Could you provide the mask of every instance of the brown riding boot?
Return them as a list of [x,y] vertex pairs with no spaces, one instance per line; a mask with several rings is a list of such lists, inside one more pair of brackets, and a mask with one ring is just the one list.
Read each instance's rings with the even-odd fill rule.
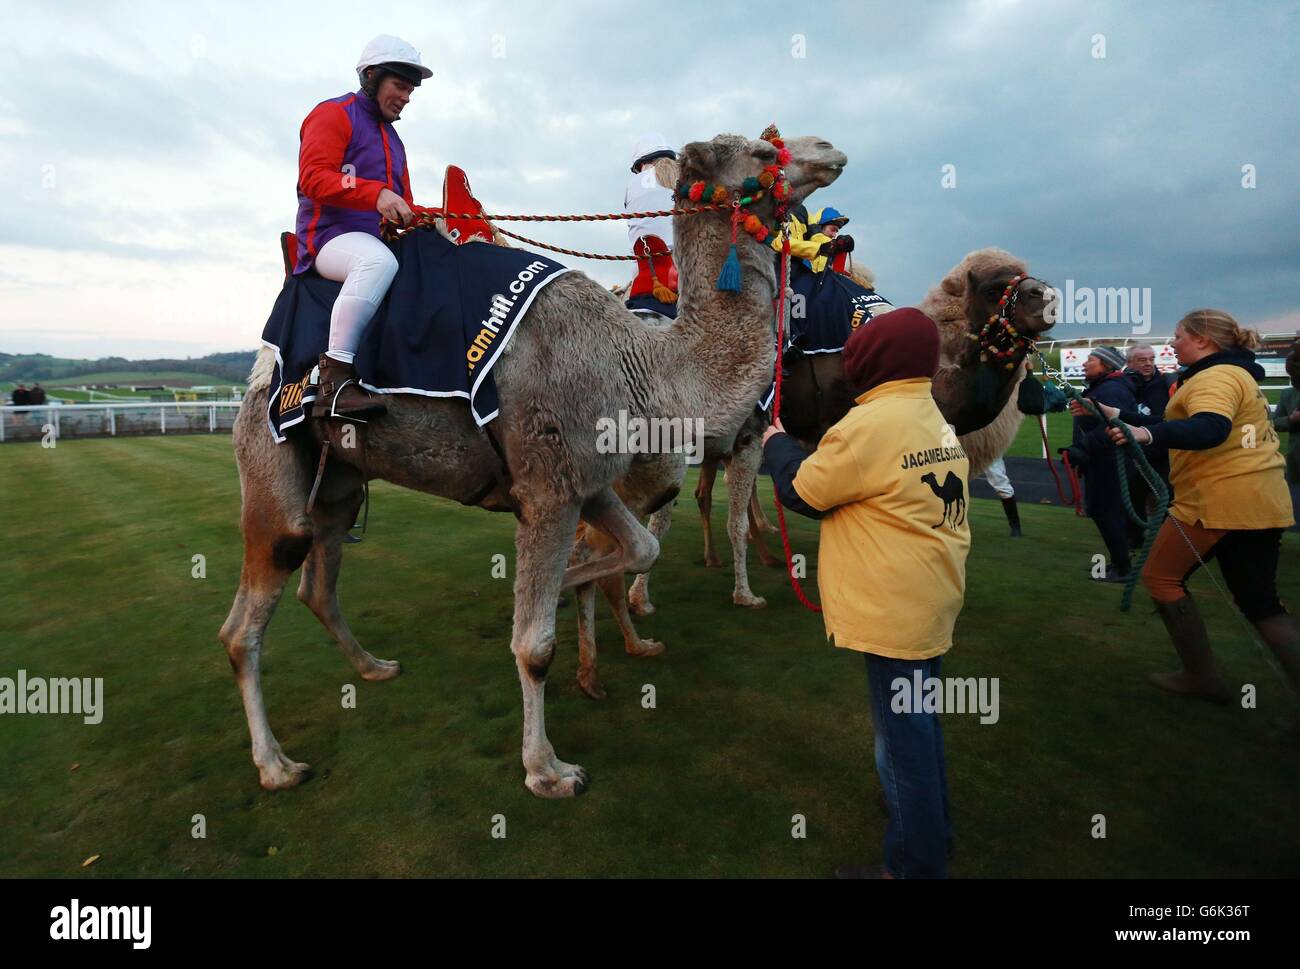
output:
[[1300,695],[1300,626],[1295,617],[1285,613],[1257,621],[1253,624],[1256,630],[1268,646],[1287,676],[1293,690]]
[[361,387],[354,366],[323,354],[319,358],[319,395],[313,414],[319,418],[340,417],[360,419],[380,416],[387,412],[387,406],[380,398]]
[[1229,692],[1217,669],[1204,623],[1194,602],[1189,595],[1173,602],[1155,602],[1156,611],[1160,614],[1181,661],[1183,669],[1172,673],[1156,673],[1149,676],[1150,682],[1161,689],[1226,705],[1229,699]]

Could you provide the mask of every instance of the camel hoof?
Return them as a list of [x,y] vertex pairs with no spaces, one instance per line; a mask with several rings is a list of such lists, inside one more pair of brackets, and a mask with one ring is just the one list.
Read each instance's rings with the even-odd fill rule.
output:
[[362,680],[373,682],[380,682],[393,679],[401,673],[400,662],[375,659],[371,667],[361,673]]
[[289,760],[283,753],[278,753],[269,765],[259,765],[260,784],[267,791],[284,790],[298,785],[310,775],[310,768],[308,764]]
[[707,568],[721,568],[721,560],[716,556],[706,557],[703,565]]
[[529,776],[526,780],[526,786],[535,796],[553,799],[575,797],[585,792],[591,782],[586,770],[579,766],[556,762],[555,766],[561,769],[558,773],[550,776]]
[[656,607],[648,600],[639,600],[629,600],[629,611],[633,614],[639,616],[647,616],[652,614],[656,611]]
[[767,605],[766,599],[752,594],[747,594],[735,593],[733,596],[733,603],[739,606],[756,609],[763,608]]
[[592,699],[598,701],[606,699],[607,695],[606,691],[600,685],[596,676],[586,677],[579,673],[578,680],[578,684],[583,693]]
[[625,649],[628,655],[636,657],[647,657],[661,655],[665,649],[664,643],[649,639],[642,639],[633,644],[625,644]]

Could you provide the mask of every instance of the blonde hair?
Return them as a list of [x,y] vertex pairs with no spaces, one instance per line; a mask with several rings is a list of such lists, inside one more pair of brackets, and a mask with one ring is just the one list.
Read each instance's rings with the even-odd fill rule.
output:
[[1197,336],[1207,338],[1223,349],[1239,347],[1253,350],[1260,345],[1260,337],[1256,329],[1242,328],[1234,317],[1225,311],[1214,309],[1199,309],[1188,312],[1179,323],[1187,333]]
[[673,158],[664,157],[654,160],[653,164],[656,180],[660,186],[671,189],[676,188],[680,169],[677,160]]

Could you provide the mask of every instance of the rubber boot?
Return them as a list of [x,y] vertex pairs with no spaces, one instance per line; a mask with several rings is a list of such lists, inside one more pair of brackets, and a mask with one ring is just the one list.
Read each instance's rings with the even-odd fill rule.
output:
[[1150,674],[1150,682],[1161,689],[1221,704],[1228,703],[1229,692],[1217,669],[1204,623],[1194,602],[1189,595],[1173,602],[1155,602],[1156,610],[1161,617],[1182,663],[1182,669],[1176,672]]
[[379,416],[387,412],[387,406],[379,397],[370,393],[360,386],[356,372],[352,364],[343,362],[323,354],[319,358],[319,396],[313,414],[318,417],[370,418]]
[[1007,520],[1010,527],[1010,537],[1022,537],[1020,517],[1019,519],[1018,509],[1015,497],[1011,497],[1001,499],[1002,506]]
[[1300,624],[1295,617],[1284,613],[1254,622],[1254,627],[1271,651],[1286,674],[1293,691],[1300,695]]

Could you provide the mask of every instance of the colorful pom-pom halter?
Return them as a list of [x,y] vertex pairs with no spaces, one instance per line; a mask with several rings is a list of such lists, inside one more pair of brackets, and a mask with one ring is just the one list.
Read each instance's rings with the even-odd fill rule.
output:
[[1015,369],[1015,358],[1035,349],[1035,343],[1033,339],[1020,333],[1012,321],[1012,317],[1018,298],[1020,284],[1035,277],[1022,273],[1013,277],[1006,286],[998,302],[999,311],[991,315],[978,333],[968,333],[968,339],[979,344],[981,362],[1003,363],[1007,370]]
[[[775,125],[769,125],[760,137],[777,148],[777,162],[764,167],[758,175],[746,178],[738,188],[729,189],[722,185],[701,181],[679,183],[675,194],[677,199],[722,204],[730,197],[732,204],[731,227],[731,245],[717,283],[718,290],[738,292],[741,287],[741,271],[736,245],[738,232],[741,228],[758,242],[763,243],[786,221],[790,195],[784,169],[792,157]],[[750,211],[748,207],[770,195],[774,202],[773,220],[770,226],[757,214]]]

